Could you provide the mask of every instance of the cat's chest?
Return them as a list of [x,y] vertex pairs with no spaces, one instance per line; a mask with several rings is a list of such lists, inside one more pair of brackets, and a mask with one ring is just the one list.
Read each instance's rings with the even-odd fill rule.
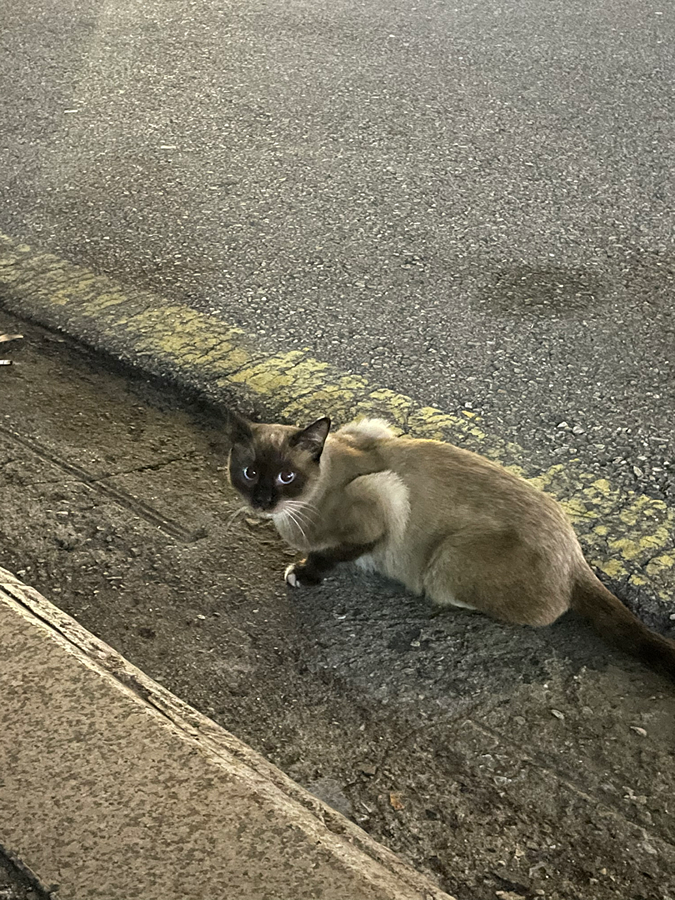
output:
[[276,515],[273,518],[276,529],[283,540],[301,552],[307,552],[312,548],[315,542],[315,524],[299,511],[291,511],[293,512]]

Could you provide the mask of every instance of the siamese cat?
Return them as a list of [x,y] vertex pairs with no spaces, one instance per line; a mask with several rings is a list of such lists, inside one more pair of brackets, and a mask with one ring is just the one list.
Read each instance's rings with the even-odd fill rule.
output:
[[230,482],[257,514],[271,518],[282,537],[305,556],[285,569],[285,582],[293,588],[318,584],[338,563],[350,561],[399,581],[415,594],[427,596],[433,603],[476,609],[506,623],[535,626],[550,625],[570,608],[590,620],[600,634],[663,673],[675,678],[675,643],[649,630],[598,580],[585,560],[571,524],[555,501],[506,469],[472,452],[438,441],[397,437],[383,420],[363,419],[330,434],[330,419],[322,417],[305,428],[249,423],[236,416],[233,424],[229,471]]

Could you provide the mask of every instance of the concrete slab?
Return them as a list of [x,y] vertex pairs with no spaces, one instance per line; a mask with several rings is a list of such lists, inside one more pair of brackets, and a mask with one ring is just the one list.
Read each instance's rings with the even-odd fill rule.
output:
[[352,824],[316,799],[230,734],[176,698],[6,570],[0,568],[0,632],[7,650],[0,659],[3,704],[0,713],[0,804],[4,812],[0,826],[0,841],[24,861],[61,900],[165,900],[169,897],[199,900],[224,896],[246,900],[318,898],[325,900],[441,900],[449,897]]

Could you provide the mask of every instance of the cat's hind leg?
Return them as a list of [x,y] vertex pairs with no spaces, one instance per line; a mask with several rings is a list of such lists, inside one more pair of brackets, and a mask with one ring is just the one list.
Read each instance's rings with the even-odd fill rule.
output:
[[477,610],[496,619],[514,624],[541,626],[551,624],[568,608],[569,600],[563,586],[557,584],[556,574],[546,563],[546,556],[535,548],[524,545],[512,531],[466,534],[451,536],[443,540],[432,554],[424,574],[424,591],[432,601],[442,606],[453,605]]

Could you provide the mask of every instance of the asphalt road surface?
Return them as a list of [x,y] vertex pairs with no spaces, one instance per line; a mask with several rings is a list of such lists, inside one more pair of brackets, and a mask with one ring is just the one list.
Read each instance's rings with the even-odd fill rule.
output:
[[668,465],[675,449],[673,186],[675,9],[663,0],[509,0],[498,2],[419,0],[317,0],[226,2],[183,0],[43,0],[20,4],[0,1],[0,231],[238,324],[271,348],[311,347],[314,355],[449,411],[469,405],[484,416],[487,428],[549,464],[576,456],[604,464],[610,478],[672,500],[675,484]]

